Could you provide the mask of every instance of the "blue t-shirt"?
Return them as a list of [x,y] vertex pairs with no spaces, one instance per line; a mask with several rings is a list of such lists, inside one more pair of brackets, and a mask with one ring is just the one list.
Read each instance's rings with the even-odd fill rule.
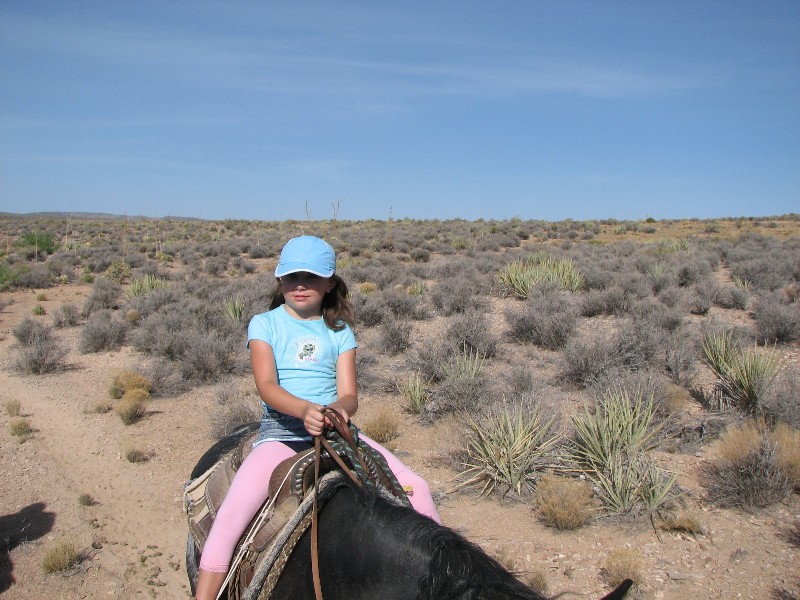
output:
[[[357,347],[352,329],[346,325],[341,331],[334,331],[327,327],[323,319],[313,320],[297,320],[286,312],[284,304],[270,311],[254,316],[248,325],[248,347],[250,340],[260,340],[270,344],[275,358],[279,385],[292,394],[302,399],[322,405],[327,405],[337,400],[336,379],[336,362],[340,354]],[[309,440],[310,436],[303,425],[302,420],[275,411],[262,402],[264,409],[258,442],[270,440],[292,441]]]

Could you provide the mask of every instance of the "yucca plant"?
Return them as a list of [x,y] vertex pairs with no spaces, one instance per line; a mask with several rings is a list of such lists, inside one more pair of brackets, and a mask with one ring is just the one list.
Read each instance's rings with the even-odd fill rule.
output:
[[639,453],[648,451],[655,447],[657,435],[665,423],[655,424],[656,408],[652,394],[646,397],[641,391],[632,393],[620,388],[611,388],[602,395],[599,403],[593,412],[586,411],[571,418],[576,432],[576,438],[570,455],[573,461],[591,470],[602,470],[621,454],[635,456]]
[[757,348],[741,348],[735,341],[731,332],[706,334],[702,340],[703,360],[718,378],[719,385],[724,395],[728,397],[742,410],[751,414],[757,413],[761,399],[780,369],[782,362],[778,353],[774,350],[761,350]]
[[455,355],[451,361],[444,367],[445,377],[474,379],[480,376],[484,368],[485,358],[477,350],[473,350],[469,348],[464,348],[461,353]]
[[424,410],[430,398],[430,393],[428,387],[429,384],[423,380],[422,376],[417,372],[412,372],[404,382],[397,381],[397,387],[405,401],[405,408],[410,412],[417,414],[421,414]]
[[130,284],[127,295],[131,299],[151,292],[157,289],[163,288],[168,286],[168,282],[162,278],[152,274],[147,274],[133,279]]
[[244,310],[244,301],[237,295],[235,296],[228,296],[223,301],[223,308],[225,315],[233,321],[240,322],[243,320]]
[[527,298],[534,286],[544,284],[552,284],[575,293],[583,286],[584,279],[574,262],[570,259],[553,259],[541,253],[538,253],[523,260],[515,260],[501,270],[498,276],[498,281],[502,294],[513,295],[523,299]]
[[481,486],[481,493],[487,495],[499,490],[504,495],[512,491],[519,495],[534,488],[535,474],[545,466],[547,457],[559,442],[559,436],[555,430],[555,417],[546,418],[538,407],[525,403],[514,405],[504,404],[488,411],[479,419],[468,418],[467,425],[469,429],[467,447],[467,457],[464,463],[465,470],[461,475],[462,481],[455,489],[470,486]]
[[599,498],[610,511],[617,513],[630,512],[640,507],[656,512],[675,497],[674,487],[676,476],[666,474],[649,460],[647,453],[657,445],[657,435],[666,422],[655,423],[656,409],[652,395],[646,397],[641,391],[632,394],[620,388],[613,388],[604,393],[594,411],[575,416],[571,419],[575,430],[575,437],[568,455],[569,462],[585,474],[594,485]]

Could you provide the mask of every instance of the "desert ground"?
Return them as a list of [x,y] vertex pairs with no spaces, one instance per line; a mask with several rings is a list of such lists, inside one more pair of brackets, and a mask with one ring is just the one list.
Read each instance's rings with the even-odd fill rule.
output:
[[[57,336],[69,349],[65,371],[53,374],[21,375],[12,368],[15,340],[11,332],[40,303],[50,313],[65,302],[82,306],[93,287],[88,283],[72,281],[44,289],[13,289],[0,293],[0,404],[16,399],[34,431],[23,441],[9,433],[9,415],[0,411],[0,552],[0,595],[9,599],[185,598],[191,596],[185,570],[186,517],[182,511],[182,487],[198,457],[211,445],[210,418],[216,408],[213,385],[198,386],[174,397],[153,398],[143,419],[126,427],[113,411],[101,414],[88,408],[109,398],[109,385],[116,372],[138,368],[146,358],[127,344],[112,352],[80,353],[80,327],[58,329]],[[665,599],[796,598],[800,585],[800,552],[788,533],[800,523],[800,499],[796,493],[769,507],[753,511],[715,506],[707,499],[701,478],[702,467],[715,457],[716,441],[713,437],[677,451],[659,450],[654,455],[659,466],[679,474],[685,511],[692,512],[703,526],[700,534],[655,529],[650,518],[603,517],[575,531],[559,531],[541,524],[529,500],[481,496],[471,489],[452,491],[457,473],[451,458],[464,433],[464,422],[451,415],[426,424],[403,411],[398,394],[376,388],[362,393],[357,424],[385,407],[401,416],[400,435],[388,444],[407,464],[429,480],[445,524],[466,536],[524,578],[535,575],[547,582],[547,594],[568,598],[598,598],[609,590],[600,569],[611,552],[629,547],[641,553],[643,577],[635,597]],[[63,573],[45,574],[41,564],[48,549],[67,540],[80,549],[81,562]],[[677,418],[687,428],[715,418],[695,402],[685,402]],[[556,353],[529,348],[522,356],[538,371],[549,373],[555,369]],[[502,334],[504,308],[516,300],[492,297],[490,318]],[[414,323],[414,336],[425,336],[443,326],[443,316]],[[800,344],[796,341],[780,346],[787,363],[800,367]],[[707,316],[746,322],[746,313],[713,307]],[[366,329],[360,338],[361,352],[375,351],[376,331]],[[125,451],[134,447],[146,452],[148,460],[136,464],[125,460]],[[567,412],[577,410],[578,396],[568,390],[563,394]],[[271,261],[259,262],[253,277],[268,277]],[[248,373],[234,376],[237,385],[250,386]],[[698,371],[698,385],[711,383],[710,373]],[[78,501],[83,494],[92,497],[89,506]],[[387,368],[402,368],[399,363],[387,363]]]

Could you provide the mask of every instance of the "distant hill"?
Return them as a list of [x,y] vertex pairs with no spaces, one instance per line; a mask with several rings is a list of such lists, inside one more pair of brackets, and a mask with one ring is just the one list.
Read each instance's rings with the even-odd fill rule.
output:
[[151,217],[139,215],[119,215],[103,213],[78,212],[60,211],[54,211],[52,212],[40,212],[20,213],[0,212],[0,217],[31,217],[60,218],[64,219],[71,218],[83,220],[161,220],[174,219],[184,221],[200,221],[205,220],[194,217],[181,217],[175,216],[155,217]]

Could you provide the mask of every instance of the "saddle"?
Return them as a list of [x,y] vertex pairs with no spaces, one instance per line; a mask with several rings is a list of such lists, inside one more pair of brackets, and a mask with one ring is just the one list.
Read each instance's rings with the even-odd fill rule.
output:
[[[234,552],[229,588],[229,597],[245,600],[268,600],[285,564],[299,539],[311,525],[316,505],[321,506],[340,487],[347,484],[344,473],[360,485],[366,485],[399,503],[409,505],[407,496],[381,455],[358,438],[358,428],[345,422],[338,413],[332,415],[326,412],[335,428],[319,438],[325,450],[309,448],[282,462],[274,471],[269,482],[269,498],[250,524]],[[184,489],[184,508],[188,515],[189,528],[194,538],[197,552],[201,553],[219,509],[238,469],[251,449],[256,433],[220,460],[202,475],[187,483]]]

